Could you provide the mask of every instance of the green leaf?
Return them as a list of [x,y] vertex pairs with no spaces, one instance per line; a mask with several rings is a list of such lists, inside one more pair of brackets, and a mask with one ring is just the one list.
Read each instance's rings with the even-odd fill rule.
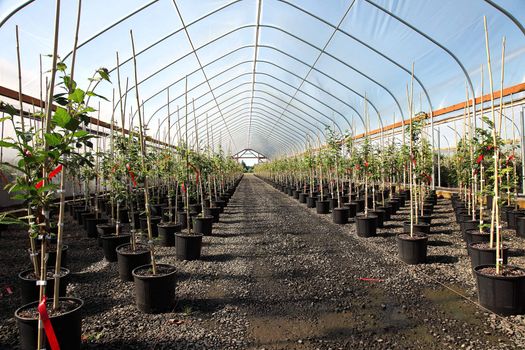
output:
[[59,135],[51,133],[45,133],[44,136],[46,141],[48,145],[54,147],[60,145],[62,141],[62,139]]
[[92,91],[88,91],[85,93],[89,96],[100,97],[98,98],[104,99],[104,100],[109,102],[109,100],[103,96],[97,94]]
[[8,142],[6,141],[0,140],[0,147],[9,148],[13,148],[17,146],[13,143]]
[[66,127],[71,120],[71,117],[64,108],[58,107],[53,116],[52,120],[59,126],[63,128],[67,128]]
[[56,69],[59,71],[65,72],[65,71],[67,68],[66,64],[62,62],[58,62],[57,65]]
[[103,79],[109,82],[111,82],[109,75],[109,72],[107,68],[99,68],[97,72],[100,76]]
[[86,136],[90,135],[89,132],[88,132],[84,130],[79,130],[77,131],[72,135],[77,138],[82,138]]
[[82,89],[77,88],[70,94],[69,95],[69,99],[72,100],[72,101],[80,104],[81,103],[84,101],[85,93]]

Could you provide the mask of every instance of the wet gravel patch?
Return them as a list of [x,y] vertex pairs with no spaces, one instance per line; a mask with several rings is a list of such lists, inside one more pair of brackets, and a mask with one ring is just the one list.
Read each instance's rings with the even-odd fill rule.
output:
[[[155,315],[143,314],[134,307],[134,283],[119,281],[116,263],[105,262],[101,250],[94,239],[85,237],[83,229],[68,218],[66,243],[70,246],[69,268],[74,275],[67,295],[81,297],[85,302],[83,324],[83,349],[345,349],[519,349],[525,346],[518,326],[524,322],[521,317],[500,319],[444,288],[439,282],[475,298],[475,283],[470,272],[470,263],[457,226],[453,222],[452,208],[447,201],[439,200],[433,227],[442,227],[443,233],[433,233],[430,240],[443,243],[429,246],[430,264],[409,267],[398,260],[394,234],[402,229],[402,220],[406,219],[407,209],[400,211],[378,237],[370,239],[356,238],[353,224],[342,226],[332,224],[330,215],[321,216],[251,175],[244,177],[211,236],[204,237],[203,256],[200,261],[176,261],[174,248],[157,247],[158,262],[175,265],[177,271],[176,306],[173,311]],[[17,349],[18,336],[12,313],[20,304],[16,288],[16,274],[29,266],[23,249],[27,246],[25,232],[11,229],[9,235],[3,233],[0,239],[1,247],[10,253],[0,255],[0,287],[11,286],[14,294],[0,297],[0,348]],[[523,242],[515,239],[516,248]]]

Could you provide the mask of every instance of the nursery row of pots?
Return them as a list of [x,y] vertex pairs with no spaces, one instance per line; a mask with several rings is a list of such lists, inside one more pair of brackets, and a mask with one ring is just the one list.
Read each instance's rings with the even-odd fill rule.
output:
[[[147,313],[164,312],[173,308],[175,301],[176,267],[165,264],[156,264],[156,275],[151,275],[152,261],[150,242],[139,243],[140,237],[136,232],[133,236],[130,231],[133,222],[140,221],[140,228],[137,232],[147,230],[147,221],[138,206],[133,212],[134,219],[125,208],[121,211],[120,231],[117,235],[117,224],[109,220],[106,216],[111,211],[109,199],[101,195],[97,207],[101,210],[96,213],[75,201],[69,202],[67,207],[72,218],[83,227],[87,237],[95,238],[98,245],[102,248],[105,260],[111,263],[117,263],[119,276],[122,282],[134,281],[136,306],[140,311]],[[178,206],[179,211],[169,216],[167,198],[163,197],[160,203],[151,205],[152,213],[151,224],[156,244],[166,247],[175,247],[177,260],[196,260],[201,257],[202,236],[212,234],[213,223],[217,223],[241,179],[241,176],[210,206],[205,203],[204,214],[200,213],[201,204],[190,204],[187,212],[182,199]],[[65,305],[66,311],[50,318],[62,349],[79,349],[81,342],[81,312],[84,302],[80,299],[66,296],[67,285],[72,282],[70,272],[67,268],[69,247],[65,244],[62,248],[62,265],[60,283],[60,296]],[[37,279],[32,269],[19,273],[19,288],[23,306],[16,310],[15,315],[20,332],[20,340],[22,349],[36,349],[38,328],[35,314],[31,312],[39,302],[39,289],[36,283]],[[46,292],[49,302],[52,302],[54,283],[54,265],[56,257],[56,250],[50,249],[47,261],[48,275]],[[188,211],[190,215],[190,230],[186,231]],[[170,217],[176,217],[174,221],[168,221]],[[49,240],[50,248],[54,242]],[[130,242],[134,236],[135,243]]]
[[[522,270],[514,266],[508,265],[508,247],[503,246],[501,250],[501,262],[510,273],[499,275],[493,273],[496,256],[496,247],[490,245],[491,234],[486,227],[480,228],[479,213],[472,215],[472,209],[468,209],[468,204],[460,200],[457,194],[452,197],[451,204],[469,255],[472,269],[477,281],[479,301],[481,305],[492,311],[502,315],[525,314],[525,275]],[[384,226],[400,208],[404,207],[410,196],[410,190],[403,190],[396,193],[394,188],[385,191],[385,198],[392,192],[389,200],[374,209],[372,204],[376,199],[379,203],[381,196],[376,193],[369,193],[367,215],[365,215],[364,192],[349,195],[348,191],[343,191],[338,194],[330,194],[321,200],[317,191],[309,191],[308,186],[296,187],[262,178],[276,188],[311,208],[315,208],[317,214],[325,215],[331,213],[333,222],[337,224],[347,224],[349,218],[354,218],[358,237],[371,237],[376,235],[376,229]],[[410,234],[410,221],[403,221],[403,233],[396,236],[399,258],[407,264],[426,263],[428,238],[431,233],[432,215],[434,207],[437,203],[437,195],[432,191],[425,198],[419,215],[413,219],[411,236]],[[520,231],[521,225],[525,225],[525,212],[512,206],[504,210],[502,215],[510,228],[515,228],[517,236],[524,237]],[[484,207],[486,216],[490,215],[490,211]],[[325,188],[325,194],[330,192]],[[485,222],[490,220],[485,216]]]

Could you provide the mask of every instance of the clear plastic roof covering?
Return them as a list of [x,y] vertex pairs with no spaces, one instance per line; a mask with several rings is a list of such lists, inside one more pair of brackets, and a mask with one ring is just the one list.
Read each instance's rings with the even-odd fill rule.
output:
[[[254,0],[112,0],[90,0],[82,2],[78,55],[75,78],[81,85],[99,67],[110,68],[113,84],[102,86],[97,92],[111,100],[114,88],[119,114],[116,57],[119,53],[122,94],[127,84],[126,124],[136,111],[130,30],[133,30],[136,45],[140,99],[150,135],[162,138],[167,125],[168,101],[172,125],[185,129],[185,88],[187,79],[188,129],[193,134],[197,124],[199,139],[206,140],[206,119],[208,119],[210,141],[236,152],[246,148],[252,148],[270,157],[304,149],[307,136],[324,138],[325,127],[334,127],[343,132],[353,128],[358,133],[363,131],[364,97],[369,101],[370,128],[374,129],[408,117],[407,88],[414,63],[416,111],[428,111],[465,101],[467,88],[470,97],[481,95],[481,65],[486,65],[483,16],[487,17],[495,80],[499,81],[502,37],[506,38],[505,87],[525,82],[525,1],[517,0]],[[44,70],[49,70],[54,26],[55,0],[16,1],[2,0],[0,4],[0,84],[18,91],[15,26],[19,25],[23,89],[24,94],[40,97],[39,59],[42,54]],[[68,64],[73,45],[78,1],[61,1],[59,54]],[[101,101],[101,119],[109,122],[112,112],[112,102]],[[484,80],[487,87],[488,77],[486,67]]]

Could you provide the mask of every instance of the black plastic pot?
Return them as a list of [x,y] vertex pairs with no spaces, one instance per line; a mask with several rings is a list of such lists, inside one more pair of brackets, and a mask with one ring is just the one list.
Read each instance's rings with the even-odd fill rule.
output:
[[377,208],[378,210],[382,210],[384,212],[383,216],[383,220],[384,222],[392,220],[391,219],[392,209],[394,209],[390,206],[386,205],[387,206],[378,206]]
[[521,210],[517,209],[519,210],[511,210],[507,212],[507,216],[508,220],[507,225],[509,229],[516,229],[516,219],[519,217],[525,216],[525,211]]
[[177,213],[178,217],[178,222],[180,222],[182,226],[182,229],[186,229],[187,227],[187,213],[185,211],[181,211]]
[[357,212],[357,203],[354,202],[344,203],[344,207],[346,207],[349,209],[348,218],[353,218],[356,216]]
[[147,264],[134,269],[132,273],[134,278],[135,288],[135,295],[136,305],[139,310],[146,313],[159,313],[173,310],[176,302],[175,298],[176,270],[174,266],[163,264],[156,264],[158,270],[166,270],[156,275],[139,275],[140,271],[151,269],[151,265]]
[[[493,247],[492,249],[477,246],[477,243],[471,243],[468,250],[471,260],[471,266],[473,269],[481,265],[487,265],[494,264],[496,260],[496,251]],[[502,255],[503,263],[506,265],[508,261],[508,247],[503,247],[503,257]]]
[[333,209],[338,207],[338,199],[336,198],[330,198],[329,200],[328,198],[329,204],[329,210],[333,210]]
[[514,276],[492,275],[487,275],[480,272],[480,270],[489,267],[495,268],[495,264],[477,266],[474,270],[476,277],[479,303],[484,307],[494,312],[504,316],[523,314],[525,313],[525,276]]
[[319,199],[316,197],[308,196],[306,202],[307,209],[308,208],[316,208],[316,201]]
[[[60,303],[74,303],[75,307],[71,310],[59,315],[49,317],[61,349],[73,350],[80,349],[81,345],[82,321],[81,310],[84,302],[80,299],[67,297],[69,298],[60,298]],[[21,312],[28,309],[36,309],[39,303],[39,301],[26,304],[15,311],[15,318],[18,326],[20,337],[20,348],[23,350],[33,350],[37,348],[38,336],[38,318],[27,318],[20,316]],[[47,306],[47,310],[51,309],[53,299],[48,299]],[[51,349],[46,337],[45,349]]]
[[[430,234],[430,230],[431,226],[429,224],[423,223],[418,223],[414,222],[413,227],[413,233],[417,233],[426,235]],[[410,234],[410,221],[407,221],[403,222],[403,233],[408,234]]]
[[76,209],[74,209],[74,213],[73,215],[76,221],[80,224],[81,224],[80,219],[81,221],[81,215],[85,213],[89,213],[89,210],[86,210],[84,206],[80,206],[82,207],[76,207]]
[[464,220],[459,223],[460,227],[463,237],[464,240],[466,240],[466,232],[471,230],[475,230],[479,228],[479,221],[477,220]]
[[470,244],[473,243],[488,243],[490,240],[490,233],[486,232],[482,232],[480,233],[479,229],[476,229],[472,230],[467,230],[465,233],[465,238],[467,245],[467,249],[470,249]]
[[525,237],[525,216],[520,216],[516,218],[516,235],[519,237]]
[[95,217],[95,213],[89,212],[83,212],[77,217],[79,217],[78,221],[79,225],[83,226],[84,228],[85,230],[86,228],[85,224],[85,219],[89,218],[93,218]]
[[143,244],[136,244],[136,248],[135,252],[131,251],[127,248],[132,246],[129,242],[121,245],[116,248],[118,265],[119,276],[122,281],[133,281],[132,271],[137,267],[151,263],[151,255],[149,251],[147,246]]
[[162,209],[167,205],[163,203],[161,204],[150,204],[151,214],[154,216],[161,216],[162,214]]
[[385,211],[380,209],[376,208],[376,210],[368,210],[368,212],[369,214],[377,216],[377,228],[383,228],[384,226],[384,221]]
[[160,241],[160,245],[166,247],[170,247],[175,245],[175,233],[180,232],[182,228],[182,223],[161,223],[157,225]]
[[115,224],[111,224],[104,223],[96,225],[97,232],[99,236],[106,235],[117,232],[116,231],[116,226]]
[[355,217],[356,225],[356,230],[357,236],[362,237],[371,237],[376,236],[377,228],[377,223],[378,217],[374,215],[370,215],[366,216],[362,215],[358,215]]
[[317,200],[316,203],[316,213],[319,214],[329,214],[330,212],[330,201],[328,200],[321,200],[323,201]]
[[[36,280],[25,277],[34,270],[30,269],[21,272],[18,276],[19,285],[20,293],[22,304],[30,303],[39,300],[39,286],[36,285]],[[60,280],[59,293],[59,297],[64,297],[66,293],[67,286],[70,280],[70,271],[65,268],[60,268],[63,275]],[[49,299],[53,297],[54,283],[54,277],[50,277],[46,279],[46,295]],[[47,270],[50,271],[54,271],[54,268]]]
[[[152,237],[158,237],[158,230],[157,226],[161,221],[161,217],[159,216],[151,216],[150,220],[151,220]],[[147,217],[141,215],[140,220],[140,227],[147,235]]]
[[404,207],[406,204],[406,200],[408,197],[404,198],[406,197],[400,195],[393,198],[393,199],[397,201],[398,203],[399,201],[399,208]]
[[213,221],[214,223],[218,223],[220,218],[220,214],[221,208],[219,207],[206,207],[204,210],[204,215],[207,216],[211,216],[213,217]]
[[96,218],[86,218],[85,221],[85,225],[87,233],[87,236],[90,237],[94,238],[98,237],[97,229],[97,225],[107,223],[108,219]]
[[422,223],[427,224],[430,226],[431,224],[432,216],[430,215],[424,215],[422,216],[418,216],[418,223]]
[[355,199],[353,202],[357,204],[357,212],[359,213],[363,212],[365,207],[365,203],[364,199]]
[[193,230],[195,234],[212,235],[214,217],[212,216],[198,216],[193,219]]
[[[46,266],[53,267],[55,266],[56,260],[57,251],[56,250],[49,250],[47,251],[48,255],[48,258],[46,262]],[[68,245],[62,245],[61,266],[63,267],[67,267],[68,259]]]
[[347,224],[349,216],[350,210],[348,207],[344,207],[340,208],[334,208],[332,212],[332,219],[334,223],[339,224]]
[[129,242],[131,235],[129,234],[122,234],[122,233],[117,236],[112,234],[100,237],[102,244],[103,251],[105,259],[109,262],[117,262],[117,257],[116,248],[121,245]]
[[298,198],[300,203],[306,203],[307,201],[308,193],[300,193]]
[[427,250],[428,236],[420,234],[416,234],[412,237],[408,234],[401,234],[396,237],[399,255],[401,260],[408,264],[418,264],[426,262],[427,254]]
[[400,208],[400,204],[398,200],[394,199],[390,199],[392,200],[387,201],[387,204],[391,206],[392,208],[392,215],[396,213],[399,209]]
[[175,233],[176,258],[179,260],[196,260],[200,259],[202,246],[202,234],[197,234]]
[[221,199],[213,201],[214,205],[214,206],[222,208],[220,209],[220,213],[222,213],[224,212],[224,208],[227,206],[227,202]]
[[198,204],[190,204],[190,212],[194,212],[200,214],[202,210],[202,207],[200,203]]
[[505,205],[501,207],[500,212],[501,219],[508,223],[509,219],[508,215],[510,214],[508,213],[516,209],[515,208],[514,205]]

